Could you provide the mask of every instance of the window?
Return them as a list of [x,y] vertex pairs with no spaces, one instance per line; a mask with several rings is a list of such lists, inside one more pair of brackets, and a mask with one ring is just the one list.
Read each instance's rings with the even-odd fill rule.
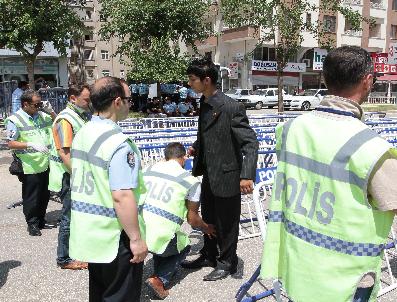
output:
[[107,20],[107,18],[102,14],[101,13],[99,17],[101,23],[102,22],[106,22]]
[[102,76],[105,77],[110,76],[110,71],[108,70],[102,70]]
[[90,10],[86,10],[85,13],[85,20],[88,21],[92,21],[92,16],[93,12]]
[[101,50],[101,56],[102,60],[109,60],[109,52],[106,50]]
[[84,60],[93,60],[93,55],[94,53],[92,49],[85,49],[84,52]]
[[87,74],[87,77],[91,79],[94,78],[94,70],[92,69],[88,69],[86,70]]
[[369,37],[372,38],[381,38],[381,26],[383,23],[383,19],[378,19],[378,17],[375,21],[375,23],[370,25],[369,32]]
[[86,41],[90,41],[95,40],[93,38],[93,34],[92,33],[88,33],[84,35],[84,40]]
[[125,71],[124,70],[120,70],[120,78],[124,79],[125,77]]
[[212,51],[208,51],[210,52],[205,52],[204,57],[210,59],[212,59]]
[[397,0],[393,0],[392,3],[392,10],[393,10],[397,11]]
[[312,23],[312,17],[311,13],[307,13],[306,16],[306,27],[309,27],[307,28],[311,27]]
[[274,91],[273,90],[269,90],[267,93],[267,96],[274,96]]
[[253,60],[270,61],[275,61],[276,59],[275,48],[261,47],[254,49]]
[[397,25],[391,25],[391,30],[390,35],[391,39],[397,39]]
[[323,27],[324,31],[334,33],[336,32],[336,17],[334,16],[324,15],[323,23]]

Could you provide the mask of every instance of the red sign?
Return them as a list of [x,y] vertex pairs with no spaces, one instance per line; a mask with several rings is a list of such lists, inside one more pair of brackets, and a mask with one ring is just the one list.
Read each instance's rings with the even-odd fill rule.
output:
[[371,56],[374,63],[374,68],[375,72],[379,73],[390,74],[397,74],[397,65],[392,64],[388,64],[388,53],[371,53]]

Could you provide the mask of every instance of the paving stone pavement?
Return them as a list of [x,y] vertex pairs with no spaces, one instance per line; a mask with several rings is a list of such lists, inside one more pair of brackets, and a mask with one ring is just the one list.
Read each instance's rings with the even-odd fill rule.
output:
[[[15,302],[35,301],[48,302],[68,301],[72,302],[88,301],[88,271],[69,271],[56,268],[56,253],[58,229],[43,230],[43,237],[32,237],[28,235],[21,207],[7,210],[6,206],[19,200],[21,195],[21,185],[15,176],[11,176],[8,172],[8,166],[11,161],[11,154],[0,141],[0,301]],[[240,286],[247,281],[256,268],[260,261],[262,245],[260,237],[239,241],[238,248],[239,262],[238,271],[235,275],[224,280],[209,283],[202,281],[202,277],[209,272],[209,268],[191,272],[181,269],[178,273],[169,296],[165,301],[188,302],[224,302],[235,301],[234,296]],[[47,213],[47,221],[56,221],[60,215],[61,204],[54,202],[50,202]],[[259,281],[255,283],[248,293],[255,294],[262,292],[272,286],[270,282]],[[193,247],[190,257],[195,257],[202,244],[201,236],[196,233],[191,233]],[[382,296],[378,301],[385,302],[397,301],[397,290]],[[145,263],[144,276],[143,281],[152,273],[152,261],[149,256]],[[153,301],[144,285],[141,301]],[[275,301],[274,297],[269,297],[261,301]],[[393,269],[395,276],[397,270],[394,265]],[[0,139],[5,135],[1,132]],[[289,301],[284,297],[282,301]]]

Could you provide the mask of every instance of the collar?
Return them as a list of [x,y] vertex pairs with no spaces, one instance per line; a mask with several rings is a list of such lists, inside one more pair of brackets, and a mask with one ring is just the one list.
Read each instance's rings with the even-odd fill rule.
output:
[[165,162],[165,163],[170,166],[171,169],[177,169],[181,170],[180,169],[184,170],[181,166],[176,160],[172,159],[169,160]]
[[92,122],[97,123],[104,123],[110,125],[117,126],[119,129],[119,125],[111,120],[109,119],[103,118],[97,115],[93,115],[91,119]]
[[83,109],[70,102],[68,102],[67,105],[67,107],[77,113],[81,117],[85,120],[90,119],[91,115],[89,112],[87,112]]
[[213,95],[209,97],[207,102],[203,101],[205,100],[205,96],[203,94],[202,98],[202,102],[207,104],[211,106],[211,107],[215,107],[219,106],[222,102],[221,101],[221,96],[222,92],[218,90]]
[[355,117],[361,120],[363,116],[363,110],[359,104],[349,99],[337,96],[332,95],[328,95],[323,98],[317,110],[319,111],[323,111],[336,114]]
[[24,117],[35,121],[39,117],[39,113],[38,112],[32,116],[27,113],[21,108],[16,112],[20,115]]

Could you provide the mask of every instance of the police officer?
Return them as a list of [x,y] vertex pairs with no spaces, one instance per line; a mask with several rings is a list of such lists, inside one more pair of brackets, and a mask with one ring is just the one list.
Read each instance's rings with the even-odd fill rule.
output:
[[85,85],[70,85],[68,91],[68,97],[69,101],[66,107],[56,118],[53,124],[52,148],[50,158],[50,172],[49,191],[58,192],[63,203],[61,219],[58,236],[57,263],[62,269],[70,269],[74,270],[87,268],[87,264],[73,260],[69,256],[69,235],[71,203],[70,196],[70,173],[71,169],[70,152],[73,138],[80,129],[90,118],[90,97],[89,86]]
[[144,173],[144,178],[145,184],[148,190],[140,199],[140,209],[143,213],[146,229],[146,241],[150,252],[153,253],[154,269],[154,274],[145,282],[158,298],[165,299],[169,294],[168,286],[180,262],[183,261],[190,250],[188,235],[181,230],[181,226],[186,217],[189,224],[193,227],[201,229],[205,233],[211,236],[215,236],[215,227],[204,222],[198,214],[201,189],[201,185],[199,180],[184,169],[186,157],[186,151],[183,145],[179,143],[171,143],[166,146],[164,153],[166,161],[158,163],[148,168]]
[[23,174],[21,178],[22,182],[22,188],[23,210],[28,227],[27,228],[30,236],[41,236],[40,229],[56,227],[53,225],[45,222],[45,215],[49,199],[48,183],[49,171],[49,154],[52,120],[56,115],[49,102],[43,103],[39,94],[32,90],[26,90],[21,96],[21,108],[11,116],[6,119],[7,136],[9,141],[8,146],[22,162]]
[[91,121],[84,125],[75,136],[72,146],[71,157],[72,168],[71,187],[72,208],[71,212],[69,254],[72,259],[88,262],[89,278],[89,301],[139,301],[140,297],[143,262],[147,254],[147,247],[142,237],[138,222],[138,209],[137,205],[140,194],[145,191],[140,166],[140,158],[139,151],[133,142],[124,134],[116,123],[128,116],[131,97],[127,84],[119,79],[112,77],[105,77],[98,80],[91,89],[91,100],[95,113]]
[[177,108],[176,104],[173,102],[171,102],[171,98],[167,96],[166,98],[165,96],[165,104],[163,105],[163,109],[165,114],[170,117],[171,116],[175,116]]
[[393,182],[397,176],[397,152],[390,144],[361,122],[363,111],[360,105],[367,100],[374,82],[373,65],[370,54],[364,49],[354,46],[344,46],[331,51],[324,60],[323,74],[326,84],[331,95],[324,97],[316,111],[298,117],[276,128],[278,164],[271,202],[262,262],[261,278],[271,277],[280,279],[290,298],[295,301],[361,301],[375,301],[379,286],[383,249],[388,237],[397,207],[397,188]]

